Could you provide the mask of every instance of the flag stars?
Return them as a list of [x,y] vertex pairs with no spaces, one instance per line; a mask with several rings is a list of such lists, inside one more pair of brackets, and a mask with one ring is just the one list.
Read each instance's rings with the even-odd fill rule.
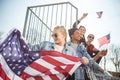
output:
[[12,44],[10,42],[7,44]]
[[26,48],[26,45],[23,45],[23,48]]
[[16,50],[16,48],[14,47],[15,52]]
[[19,64],[21,61],[22,60],[18,60]]
[[3,44],[3,47],[5,47],[5,44]]
[[6,56],[6,53],[3,53],[3,56]]
[[18,71],[17,74],[20,75],[21,73],[22,72]]
[[22,61],[25,63],[26,63],[26,60]]
[[28,50],[31,51],[31,49]]
[[7,59],[7,62],[11,61],[9,60],[11,59]]
[[32,57],[33,60],[36,60],[34,59],[36,58]]
[[23,55],[19,55],[20,59],[22,56]]
[[13,63],[14,62],[17,60],[13,59]]
[[16,67],[11,68],[14,70],[15,68]]
[[18,68],[22,68],[22,66],[18,66]]
[[24,56],[29,56],[29,54],[27,53],[25,53]]
[[30,59],[29,59],[30,62],[34,61]]
[[15,42],[12,42],[12,44],[15,44]]
[[6,48],[3,48],[4,51]]
[[18,66],[20,64],[15,64],[15,66]]
[[11,56],[13,54],[9,53],[8,56]]
[[11,50],[10,46],[8,49]]
[[20,75],[27,66],[37,58],[38,55],[39,57],[39,53],[30,52],[28,52],[32,50],[30,49],[29,49],[26,43],[21,36],[20,32],[16,29],[16,32],[15,30],[11,30],[14,31],[8,34],[10,35],[6,38],[5,42],[0,46],[2,46],[2,50],[1,54],[2,54],[11,70],[17,75]]
[[33,56],[39,56],[39,54],[37,53]]
[[9,64],[9,66],[12,66],[14,64]]
[[7,39],[10,40],[12,38]]
[[20,49],[17,50],[20,51]]
[[15,56],[17,56],[16,52],[14,55]]

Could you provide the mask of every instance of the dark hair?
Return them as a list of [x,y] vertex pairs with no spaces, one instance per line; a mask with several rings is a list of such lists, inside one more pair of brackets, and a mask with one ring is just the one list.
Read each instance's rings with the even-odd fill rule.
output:
[[80,30],[80,28],[84,28],[86,31],[86,28],[85,27],[81,25],[79,28]]
[[80,30],[77,28],[72,28],[68,30],[69,36],[71,39],[71,35],[77,30]]

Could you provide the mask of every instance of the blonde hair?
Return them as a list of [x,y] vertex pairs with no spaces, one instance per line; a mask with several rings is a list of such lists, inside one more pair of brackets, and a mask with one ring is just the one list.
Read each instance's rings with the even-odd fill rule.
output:
[[53,31],[57,29],[59,29],[61,33],[65,36],[65,42],[67,38],[67,32],[64,26],[56,26]]

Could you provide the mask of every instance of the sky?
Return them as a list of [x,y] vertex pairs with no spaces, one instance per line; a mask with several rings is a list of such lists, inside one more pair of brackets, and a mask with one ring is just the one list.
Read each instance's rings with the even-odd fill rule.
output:
[[[119,38],[120,30],[120,12],[119,7],[120,9],[120,0],[0,0],[0,31],[5,33],[6,34],[8,33],[10,29],[14,28],[18,28],[21,32],[23,32],[23,28],[25,20],[26,13],[27,7],[32,6],[47,4],[54,3],[64,2],[68,2],[68,1],[78,8],[78,17],[81,17],[84,12],[88,13],[88,15],[80,24],[80,25],[84,25],[86,28],[87,29],[86,33],[85,37],[86,36],[90,33],[94,34],[95,35],[95,39],[94,39],[93,43],[98,49],[99,44],[97,39],[109,33],[111,34],[110,44],[113,44],[120,45],[120,36]],[[99,16],[95,13],[99,11],[103,11],[102,17],[100,19],[96,18]]]

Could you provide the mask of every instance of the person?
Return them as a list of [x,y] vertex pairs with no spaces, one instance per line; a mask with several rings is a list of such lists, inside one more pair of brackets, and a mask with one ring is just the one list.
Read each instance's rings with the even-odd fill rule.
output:
[[[47,50],[56,51],[61,52],[68,55],[75,55],[75,51],[76,52],[72,47],[67,44],[66,43],[67,33],[65,28],[63,27],[65,26],[56,26],[53,31],[52,34],[52,36],[54,40],[54,42],[45,41],[41,42],[39,43],[41,44],[34,45],[32,46],[31,44],[31,47],[32,51],[36,50],[34,51]],[[87,64],[87,59],[83,58],[81,58],[81,60],[83,64]],[[69,76],[68,77],[66,80],[74,80],[73,77]]]
[[[86,32],[86,28],[82,25],[80,25],[79,30],[83,35],[83,36],[79,41],[79,43],[81,43],[86,46],[86,43],[85,36],[84,36]],[[76,21],[74,22],[73,27],[73,28],[77,28],[77,26],[81,21],[87,17],[88,13],[83,13],[82,17],[81,17]]]
[[101,50],[101,51],[94,47],[94,44],[93,46],[92,42],[94,39],[94,35],[93,34],[89,34],[87,37],[86,46],[87,51],[91,57],[94,57],[94,59],[98,64],[100,62],[101,58],[107,54],[107,49],[105,50]]
[[69,46],[73,47],[74,50],[76,50],[76,55],[74,55],[81,58],[82,57],[87,58],[89,63],[85,65],[83,65],[76,70],[75,73],[75,80],[87,80],[89,79],[85,79],[85,75],[84,72],[85,74],[84,70],[86,67],[95,68],[93,69],[98,70],[102,72],[103,74],[104,72],[104,70],[94,61],[93,60],[88,53],[86,49],[83,44],[80,44],[79,41],[83,36],[83,33],[80,32],[78,28],[72,28],[68,30],[70,38],[70,42],[69,40],[68,45],[71,45]]
[[[80,25],[79,29],[80,33],[84,36],[79,41],[80,44],[83,44],[85,47],[87,48],[87,50],[90,55],[94,59],[94,61],[96,61],[98,64],[103,56],[105,56],[107,54],[107,50],[102,50],[102,51],[100,51],[96,49],[95,51],[93,50],[95,52],[96,55],[93,56],[93,55],[90,54],[93,54],[93,52],[91,50],[88,50],[89,47],[88,47],[87,43],[89,44],[89,42],[86,43],[86,40],[85,39],[86,28],[83,25]],[[74,22],[74,24],[73,24],[73,28],[77,28],[77,26],[83,19],[87,17],[88,13],[83,13],[83,16],[80,18],[76,22]],[[91,43],[91,42],[90,42]],[[87,46],[87,47],[86,47]],[[92,53],[91,52],[92,52]],[[98,54],[97,54],[98,53]]]

